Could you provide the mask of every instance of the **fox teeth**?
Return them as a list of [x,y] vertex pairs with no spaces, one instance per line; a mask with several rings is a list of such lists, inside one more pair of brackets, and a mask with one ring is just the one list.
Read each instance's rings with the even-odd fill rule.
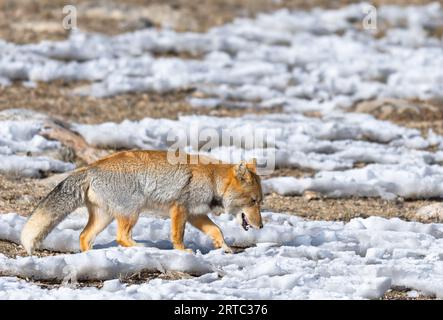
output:
[[250,226],[247,221],[246,217],[245,216],[243,212],[241,216],[242,218],[242,226],[246,232],[247,231],[248,231]]

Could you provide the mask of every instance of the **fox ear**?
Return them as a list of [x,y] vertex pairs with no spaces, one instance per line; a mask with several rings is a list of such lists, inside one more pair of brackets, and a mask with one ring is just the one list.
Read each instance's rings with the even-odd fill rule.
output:
[[238,179],[242,180],[246,180],[248,174],[249,174],[246,162],[242,160],[239,164],[234,166],[234,171]]
[[248,170],[255,174],[257,173],[257,162],[256,158],[252,158],[252,160],[247,163],[246,166]]

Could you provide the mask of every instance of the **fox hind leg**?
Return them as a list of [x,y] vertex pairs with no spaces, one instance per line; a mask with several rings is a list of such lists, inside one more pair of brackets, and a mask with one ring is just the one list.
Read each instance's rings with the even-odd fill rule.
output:
[[174,205],[170,208],[171,226],[171,239],[174,249],[183,250],[190,252],[193,251],[187,248],[186,250],[183,242],[185,226],[187,218],[187,210],[182,206],[178,205]]
[[213,241],[214,247],[218,249],[219,248],[223,248],[224,251],[228,253],[233,253],[234,251],[226,244],[221,230],[208,216],[204,215],[197,215],[195,216],[188,216],[188,220],[191,224],[193,226],[209,236]]
[[97,235],[107,227],[113,219],[113,217],[102,210],[98,207],[92,204],[88,204],[89,218],[88,222],[86,226],[82,232],[80,236],[80,247],[81,251],[86,251],[91,249],[94,241]]
[[139,215],[137,213],[136,215],[126,216],[124,216],[120,215],[116,217],[118,225],[117,234],[117,241],[121,246],[126,247],[136,246],[138,245],[132,238],[132,230],[136,223],[137,223]]

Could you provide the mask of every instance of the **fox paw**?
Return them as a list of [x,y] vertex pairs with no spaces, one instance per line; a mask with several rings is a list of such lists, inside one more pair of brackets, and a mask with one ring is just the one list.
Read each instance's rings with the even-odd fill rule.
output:
[[184,251],[189,253],[193,253],[193,250],[191,249],[185,248],[180,246],[178,247],[174,247],[174,249]]

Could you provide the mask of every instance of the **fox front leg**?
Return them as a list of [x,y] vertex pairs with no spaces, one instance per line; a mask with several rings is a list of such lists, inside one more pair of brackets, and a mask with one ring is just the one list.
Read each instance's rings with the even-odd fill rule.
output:
[[182,250],[192,252],[192,249],[185,249],[184,242],[183,242],[185,226],[187,219],[187,210],[182,205],[175,204],[170,208],[171,226],[171,239],[174,249]]
[[204,215],[199,215],[193,216],[189,215],[188,220],[193,226],[209,236],[213,241],[214,247],[218,249],[218,248],[222,248],[226,253],[234,253],[234,250],[227,245],[225,241],[221,230],[208,216]]
[[132,235],[132,230],[138,220],[139,216],[138,213],[130,216],[122,215],[117,215],[116,219],[118,224],[117,233],[117,237],[116,239],[118,244],[124,247],[141,246],[133,240]]

